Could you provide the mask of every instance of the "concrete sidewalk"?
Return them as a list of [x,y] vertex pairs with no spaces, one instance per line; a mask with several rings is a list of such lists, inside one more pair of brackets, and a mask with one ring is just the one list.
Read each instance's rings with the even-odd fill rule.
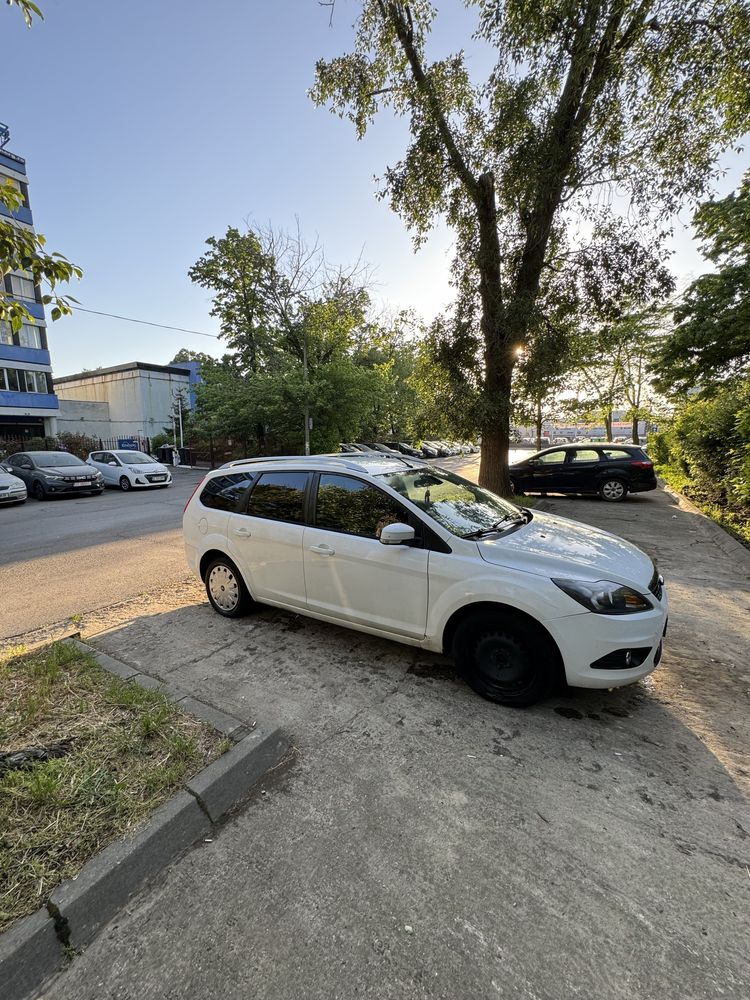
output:
[[477,699],[440,658],[269,609],[239,623],[218,618],[194,589],[195,600],[163,613],[148,613],[92,639],[98,647],[158,675],[250,723],[257,717],[278,719],[293,736],[301,756],[295,768],[271,783],[209,843],[182,860],[124,913],[46,994],[53,1000],[295,998],[514,998],[598,1000],[740,998],[750,995],[746,931],[750,914],[750,834],[748,737],[750,557],[743,549],[731,556],[697,515],[681,509],[662,491],[610,506],[595,500],[553,499],[554,510],[630,537],[658,558],[670,590],[672,609],[664,665],[644,683],[614,692],[578,692],[520,712]]

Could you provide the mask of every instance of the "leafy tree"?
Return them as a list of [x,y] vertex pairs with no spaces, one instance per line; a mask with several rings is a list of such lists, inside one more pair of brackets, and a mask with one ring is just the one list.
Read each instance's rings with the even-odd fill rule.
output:
[[458,293],[456,317],[463,338],[470,328],[476,341],[474,356],[482,359],[477,414],[483,436],[480,483],[509,494],[507,463],[512,375],[519,345],[524,345],[535,325],[545,277],[557,243],[572,245],[571,223],[584,214],[594,243],[605,230],[610,238],[600,241],[604,255],[621,256],[621,233],[613,226],[601,189],[617,186],[639,231],[663,234],[669,218],[685,199],[703,195],[718,154],[747,129],[749,118],[750,13],[741,0],[584,0],[576,5],[563,0],[468,0],[478,13],[475,39],[496,52],[496,63],[487,81],[472,81],[464,51],[430,62],[426,43],[438,11],[426,0],[361,0],[353,52],[318,64],[311,98],[352,121],[360,138],[383,107],[409,119],[410,141],[403,159],[385,171],[380,192],[403,218],[420,244],[439,215],[447,218],[457,234],[455,277]]
[[[16,182],[8,178],[0,186],[0,202],[9,218],[0,218],[0,325],[7,322],[13,331],[19,330],[24,322],[34,320],[29,311],[20,301],[15,301],[5,290],[5,277],[17,271],[25,272],[35,284],[44,286],[48,289],[42,293],[42,303],[52,306],[50,314],[53,321],[72,312],[71,303],[76,301],[70,296],[63,296],[57,290],[57,284],[82,276],[82,270],[57,252],[50,254],[45,249],[46,242],[44,236],[34,233],[28,226],[16,220],[15,215],[23,205],[23,196]],[[6,0],[9,5],[18,7],[23,15],[27,25],[31,28],[33,17],[44,18],[37,5],[29,0]]]
[[747,374],[750,369],[750,172],[747,172],[739,189],[723,199],[704,203],[694,217],[694,224],[704,244],[704,257],[717,266],[717,272],[702,275],[688,287],[674,313],[675,329],[665,341],[656,364],[659,388],[679,395],[690,389],[715,387],[728,378]]

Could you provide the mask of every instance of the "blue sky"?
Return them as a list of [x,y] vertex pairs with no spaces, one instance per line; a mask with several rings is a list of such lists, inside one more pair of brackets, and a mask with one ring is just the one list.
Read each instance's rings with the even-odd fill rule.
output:
[[[358,3],[339,0],[333,29],[317,0],[134,0],[116,3],[99,0],[40,0],[46,19],[27,31],[18,12],[1,6],[3,56],[0,66],[0,119],[11,125],[10,149],[27,158],[34,223],[54,248],[85,268],[84,280],[70,290],[85,307],[212,333],[218,332],[206,292],[191,285],[186,271],[202,252],[204,240],[250,218],[290,229],[298,215],[304,234],[320,237],[329,259],[340,264],[354,261],[362,251],[375,270],[375,298],[395,308],[413,307],[429,319],[449,300],[450,233],[440,226],[426,247],[414,256],[408,232],[385,203],[376,201],[374,177],[401,155],[404,147],[403,123],[382,118],[359,144],[350,125],[314,106],[307,97],[316,59],[346,51]],[[80,313],[51,325],[50,338],[54,369],[57,375],[134,360],[166,363],[181,346],[221,354],[220,341],[134,325]],[[443,4],[430,50],[456,48],[468,38],[473,17],[455,0]],[[681,282],[703,266],[687,230],[679,229],[673,266]],[[736,186],[744,164],[741,157],[730,156],[720,192]]]

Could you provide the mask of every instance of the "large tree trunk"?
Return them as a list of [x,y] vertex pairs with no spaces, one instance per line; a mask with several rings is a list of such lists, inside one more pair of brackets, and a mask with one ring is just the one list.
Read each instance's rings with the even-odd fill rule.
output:
[[637,411],[632,417],[632,440],[634,444],[639,445],[640,443],[638,428],[639,421]]
[[611,411],[607,411],[604,415],[605,437],[607,441],[612,441],[612,415]]

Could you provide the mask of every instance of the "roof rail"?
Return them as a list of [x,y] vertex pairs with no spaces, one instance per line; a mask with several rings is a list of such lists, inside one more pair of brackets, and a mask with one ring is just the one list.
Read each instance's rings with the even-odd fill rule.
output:
[[366,461],[356,461],[344,454],[328,454],[304,456],[300,455],[272,456],[256,456],[245,459],[234,460],[225,464],[222,468],[231,468],[259,463],[281,463],[320,462],[357,471],[366,472],[375,459],[378,462],[399,462],[410,468],[424,463],[418,462],[413,462],[404,456],[394,456],[378,453],[368,454],[361,457]]

